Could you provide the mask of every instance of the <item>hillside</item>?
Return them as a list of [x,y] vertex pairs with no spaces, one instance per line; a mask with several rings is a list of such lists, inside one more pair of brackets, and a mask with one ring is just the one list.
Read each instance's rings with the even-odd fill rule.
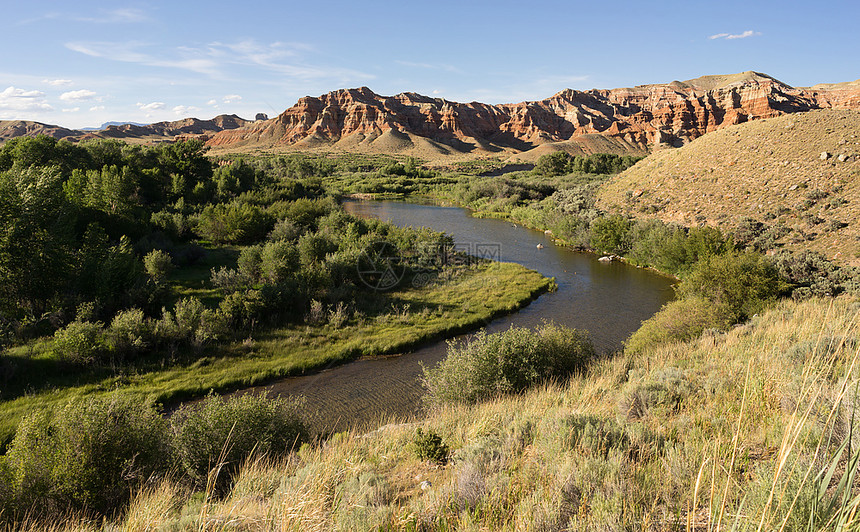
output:
[[[413,422],[388,425],[368,433],[358,428],[336,435],[321,446],[306,446],[289,459],[275,464],[260,460],[246,464],[234,488],[222,498],[190,494],[170,478],[141,490],[119,528],[131,530],[234,528],[244,530],[699,530],[778,530],[785,519],[793,530],[805,529],[816,487],[814,478],[849,432],[851,409],[839,409],[840,386],[851,379],[849,366],[857,361],[855,333],[857,301],[843,298],[784,303],[728,333],[711,333],[689,342],[657,346],[639,355],[605,358],[568,384],[540,388],[473,406],[449,405]],[[452,458],[443,464],[417,458],[419,429],[438,436]],[[426,437],[423,448],[434,448]]]
[[732,75],[705,76],[691,80],[618,89],[564,90],[545,100],[509,104],[459,103],[409,92],[383,97],[366,87],[338,90],[316,97],[305,97],[275,118],[217,134],[208,143],[219,151],[262,149],[326,149],[407,154],[430,158],[452,154],[495,155],[516,156],[515,160],[532,161],[547,151],[564,150],[576,155],[600,151],[621,154],[642,154],[656,147],[681,146],[709,132],[743,122],[820,108],[860,108],[860,87],[855,83],[819,85],[809,89],[794,88],[760,72],[748,72]]
[[38,135],[45,135],[59,139],[75,137],[77,135],[84,135],[84,132],[69,129],[59,126],[46,124],[38,122],[21,120],[0,120],[0,143],[12,138],[28,136],[29,137],[34,137]]
[[39,135],[45,135],[58,139],[73,141],[101,138],[114,138],[130,141],[159,142],[175,140],[176,136],[209,136],[222,130],[238,128],[253,122],[234,115],[220,115],[208,120],[202,120],[195,118],[187,118],[176,121],[166,121],[145,125],[140,125],[127,123],[120,125],[109,125],[101,130],[75,130],[37,122],[16,120],[0,121],[0,142],[23,136],[33,137]]
[[860,112],[845,110],[819,110],[737,125],[711,133],[679,149],[657,151],[633,167],[615,177],[602,187],[598,196],[598,206],[604,209],[618,208],[636,217],[653,217],[686,225],[709,224],[734,232],[740,230],[750,231],[759,221],[771,247],[817,250],[840,263],[860,265]]

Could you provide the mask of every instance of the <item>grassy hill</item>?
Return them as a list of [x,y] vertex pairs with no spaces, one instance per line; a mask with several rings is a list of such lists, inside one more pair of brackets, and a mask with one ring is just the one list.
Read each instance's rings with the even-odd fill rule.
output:
[[598,206],[606,210],[619,209],[636,217],[653,217],[688,225],[714,225],[731,232],[756,230],[766,232],[768,247],[817,250],[841,264],[860,265],[860,112],[844,110],[819,110],[746,123],[710,133],[681,148],[659,151],[607,182],[598,193]]
[[[223,497],[192,495],[169,478],[140,492],[120,526],[124,530],[379,530],[710,530],[715,529],[768,530],[805,528],[811,514],[816,531],[833,515],[824,508],[846,466],[835,457],[841,442],[850,435],[851,404],[858,351],[856,337],[858,300],[844,297],[833,300],[787,301],[727,333],[708,333],[692,341],[654,347],[637,354],[618,355],[598,361],[569,383],[549,386],[473,406],[439,407],[424,419],[389,425],[369,433],[356,429],[336,435],[323,445],[305,447],[287,462],[268,463],[264,460],[246,464],[234,488]],[[830,464],[835,464],[832,489],[818,492],[816,474]],[[418,457],[417,449],[430,447],[449,451],[448,461],[432,462]]]

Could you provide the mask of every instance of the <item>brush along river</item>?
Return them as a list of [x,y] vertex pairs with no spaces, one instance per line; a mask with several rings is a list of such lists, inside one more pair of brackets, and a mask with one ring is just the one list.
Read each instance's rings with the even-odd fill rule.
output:
[[[592,254],[576,252],[553,244],[551,237],[504,220],[471,218],[466,209],[392,201],[350,201],[343,204],[347,211],[358,216],[388,220],[399,226],[427,227],[454,236],[456,249],[507,262],[519,263],[557,281],[558,290],[541,296],[522,310],[487,323],[487,332],[495,332],[514,326],[533,328],[544,320],[589,331],[598,352],[617,349],[626,338],[673,296],[671,279],[618,262],[602,263]],[[241,391],[266,390],[273,394],[304,395],[307,399],[308,410],[319,412],[314,424],[324,431],[343,430],[348,426],[411,414],[420,411],[423,390],[420,384],[421,364],[433,366],[446,355],[447,343],[439,341],[403,355],[364,359],[333,367],[309,376],[287,378],[265,386]]]

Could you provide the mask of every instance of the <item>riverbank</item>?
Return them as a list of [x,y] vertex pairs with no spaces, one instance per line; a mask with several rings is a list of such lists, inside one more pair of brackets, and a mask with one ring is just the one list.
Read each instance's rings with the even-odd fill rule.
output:
[[117,389],[142,401],[150,401],[167,405],[204,396],[211,391],[224,392],[260,385],[288,376],[301,375],[360,358],[401,353],[420,345],[480,327],[498,316],[516,311],[554,287],[554,281],[514,263],[484,263],[476,266],[449,271],[447,277],[439,278],[426,287],[403,289],[390,293],[390,311],[377,316],[354,316],[344,323],[329,322],[317,325],[296,325],[275,329],[216,349],[191,364],[140,373],[133,373],[89,383],[30,394],[0,403],[0,439],[9,442],[18,423],[25,414],[43,408],[60,406],[74,398],[111,393]]
[[[452,405],[434,410],[433,415],[407,424],[393,424],[367,434],[357,430],[341,433],[319,446],[305,446],[286,463],[249,462],[231,491],[224,498],[189,496],[180,484],[167,480],[140,492],[120,526],[130,529],[143,523],[168,528],[182,522],[204,529],[226,523],[253,528],[260,523],[280,529],[331,530],[514,529],[518,530],[671,529],[777,529],[781,527],[821,529],[839,508],[840,488],[820,489],[815,473],[830,466],[837,479],[848,473],[838,460],[839,446],[851,420],[852,408],[840,408],[840,399],[855,376],[857,301],[843,296],[834,300],[786,301],[743,326],[723,334],[655,347],[642,353],[603,358],[568,383],[546,386],[472,406]],[[419,445],[438,450],[442,461],[431,461],[420,456]],[[421,439],[421,435],[434,434],[438,440]],[[841,519],[854,519],[852,511]]]

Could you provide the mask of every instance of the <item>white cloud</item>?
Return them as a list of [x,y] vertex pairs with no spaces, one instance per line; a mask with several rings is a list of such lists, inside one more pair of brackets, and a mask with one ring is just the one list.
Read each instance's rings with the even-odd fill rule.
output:
[[49,12],[37,17],[32,18],[19,21],[18,25],[29,24],[39,22],[43,20],[54,20],[58,19],[103,24],[130,23],[149,21],[150,17],[143,11],[135,8],[119,8],[111,10],[101,10],[100,14],[93,16],[84,16],[58,12]]
[[0,93],[0,110],[24,111],[28,112],[37,111],[49,111],[54,109],[46,102],[45,93],[35,90],[28,91],[11,86]]
[[68,49],[93,57],[148,66],[183,69],[217,78],[249,78],[248,69],[258,68],[267,71],[266,79],[270,79],[272,72],[298,80],[326,80],[326,84],[342,84],[373,79],[373,75],[341,67],[320,65],[319,60],[309,61],[301,57],[314,50],[304,43],[286,43],[280,42],[260,43],[250,38],[236,43],[215,42],[199,47],[189,47],[165,48],[151,42],[132,41],[124,42],[89,41],[75,41],[64,43]]
[[240,95],[234,94],[230,94],[225,96],[224,95],[223,102],[227,104],[235,103],[242,100],[242,96]]
[[102,15],[93,17],[78,17],[74,20],[85,22],[102,23],[125,23],[142,22],[150,19],[142,10],[133,8],[119,8],[114,10],[105,11]]
[[432,92],[432,94],[437,95],[437,94],[441,94],[441,91],[438,89],[434,89]]
[[182,116],[199,110],[199,108],[192,106],[177,105],[171,109],[177,115]]
[[66,92],[60,95],[60,99],[64,101],[76,101],[92,99],[97,93],[90,90],[83,89],[79,90]]
[[50,85],[55,86],[67,86],[72,84],[72,80],[62,79],[56,79],[52,80],[44,79],[43,82]]
[[161,102],[153,102],[145,104],[139,102],[135,105],[141,110],[148,111],[161,110],[165,108],[165,103]]
[[73,108],[63,108],[62,111],[64,113],[74,113],[80,111],[80,107],[75,107]]
[[395,60],[394,63],[411,68],[417,68],[433,70],[440,70],[455,73],[462,73],[462,71],[453,65],[443,64],[436,64],[415,62],[399,60]]
[[217,104],[217,100],[213,99],[212,99],[207,102],[207,105],[214,106],[218,105]]
[[760,36],[761,32],[751,30],[747,30],[742,33],[738,34],[722,33],[715,34],[708,37],[711,40],[720,39],[731,40],[738,39],[742,39],[755,36]]
[[64,45],[69,49],[93,57],[102,58],[115,61],[133,63],[156,67],[178,68],[209,75],[214,75],[218,73],[216,61],[202,56],[198,52],[188,53],[180,53],[184,57],[172,58],[162,58],[139,50],[152,45],[136,42],[117,43],[113,42],[69,42]]
[[105,106],[101,105],[97,105],[89,108],[89,111],[93,112],[106,110],[105,109]]

